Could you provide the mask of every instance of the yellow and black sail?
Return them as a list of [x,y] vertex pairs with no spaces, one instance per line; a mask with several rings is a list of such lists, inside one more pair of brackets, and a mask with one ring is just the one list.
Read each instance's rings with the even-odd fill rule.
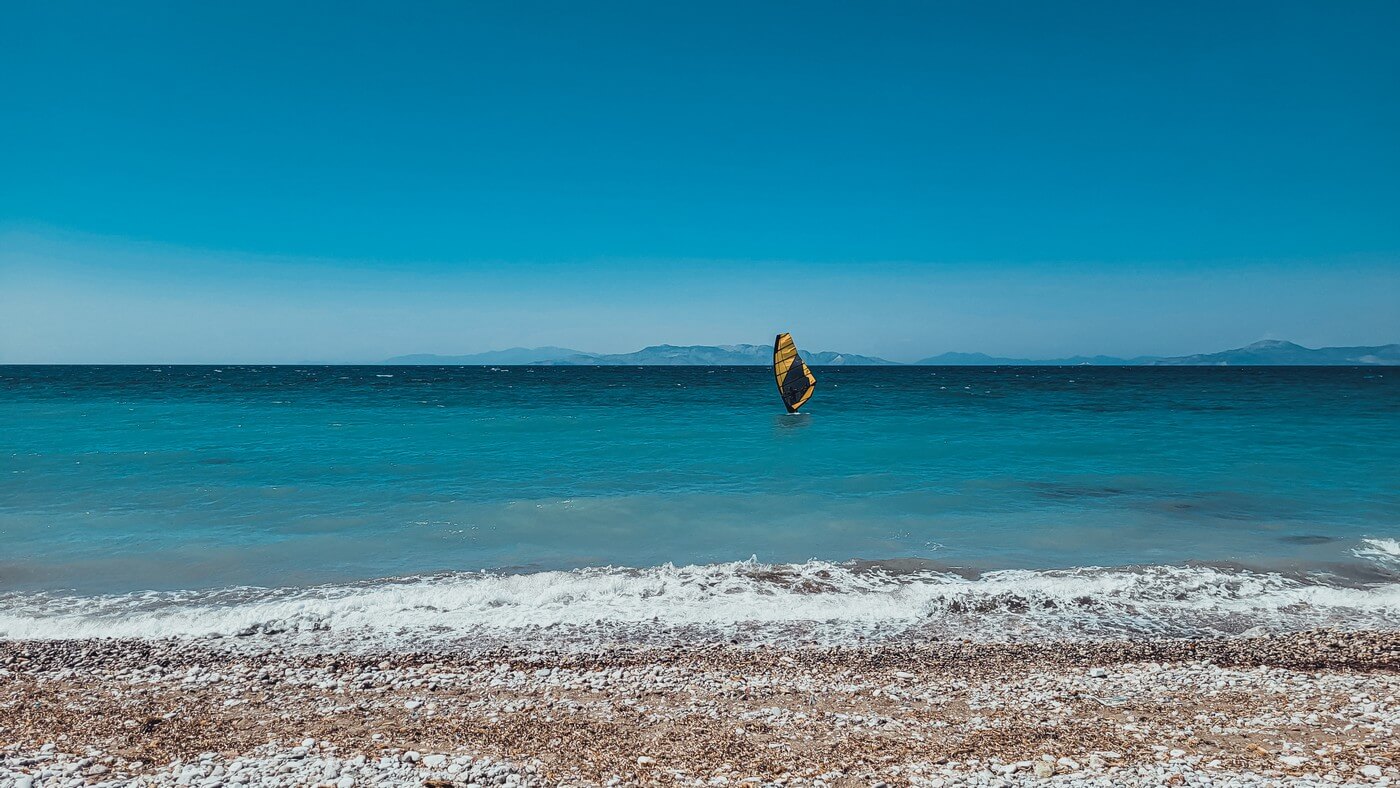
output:
[[779,391],[788,413],[795,413],[810,397],[814,390],[816,381],[814,375],[800,357],[790,334],[782,333],[777,336],[774,347],[774,371]]

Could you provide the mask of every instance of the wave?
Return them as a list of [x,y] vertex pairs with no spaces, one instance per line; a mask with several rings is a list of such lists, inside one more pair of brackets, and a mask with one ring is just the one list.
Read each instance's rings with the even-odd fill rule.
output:
[[[0,595],[0,637],[17,639],[124,638],[214,638],[251,646],[304,645],[320,648],[522,647],[545,648],[594,647],[607,644],[790,643],[836,644],[874,641],[966,638],[982,641],[1226,635],[1262,630],[1277,632],[1323,627],[1400,629],[1400,582],[1344,586],[1325,577],[1300,577],[1215,566],[1158,566],[995,571],[969,577],[946,571],[867,563],[767,564],[752,560],[722,564],[635,569],[611,567],[519,574],[457,573],[300,588],[251,588],[82,596],[49,593]],[[1400,555],[1400,545],[1383,540],[1371,547],[1386,555]]]
[[1364,538],[1360,547],[1354,548],[1352,552],[1355,557],[1369,561],[1381,568],[1400,572],[1400,539],[1388,538]]

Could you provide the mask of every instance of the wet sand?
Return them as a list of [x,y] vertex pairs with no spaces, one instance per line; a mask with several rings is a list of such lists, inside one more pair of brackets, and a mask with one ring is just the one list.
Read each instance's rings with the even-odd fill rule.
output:
[[595,654],[526,652],[349,654],[233,651],[190,641],[16,641],[0,643],[0,785],[355,785],[678,784],[892,785],[1135,784],[1151,785],[1400,784],[1400,632],[1313,632],[1272,637],[1079,643],[978,644],[959,642],[836,648],[794,647],[756,649],[727,646],[619,649]]

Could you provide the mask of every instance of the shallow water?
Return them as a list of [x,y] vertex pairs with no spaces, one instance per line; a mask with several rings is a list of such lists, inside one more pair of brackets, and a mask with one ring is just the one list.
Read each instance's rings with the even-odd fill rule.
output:
[[[1255,625],[1389,625],[1400,566],[1400,372],[1369,368],[818,368],[819,390],[802,416],[782,414],[769,372],[760,368],[161,367],[0,367],[0,634],[231,634],[279,619],[301,629],[371,627],[376,617],[429,631],[656,621],[656,627],[765,627],[823,620],[839,631],[982,630],[973,619],[1005,614],[1011,632],[1057,625],[1083,633],[1229,631]],[[1106,599],[1118,593],[1118,608],[1070,607],[1049,597]],[[948,596],[971,593],[997,601],[958,606]],[[825,586],[791,578],[836,573]],[[1084,567],[1103,567],[1086,591]],[[574,571],[607,566],[642,570]]]

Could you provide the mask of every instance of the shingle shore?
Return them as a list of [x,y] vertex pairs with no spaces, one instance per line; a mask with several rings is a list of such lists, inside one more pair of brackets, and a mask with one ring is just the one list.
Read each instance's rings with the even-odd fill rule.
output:
[[619,648],[596,654],[501,651],[468,655],[446,652],[364,654],[230,651],[195,641],[0,641],[0,786],[157,785],[545,785],[691,784],[876,785],[1126,785],[1400,784],[1400,632],[1314,632],[1262,638],[1003,644],[948,642],[833,648],[795,646],[754,649],[715,644],[681,648]]

